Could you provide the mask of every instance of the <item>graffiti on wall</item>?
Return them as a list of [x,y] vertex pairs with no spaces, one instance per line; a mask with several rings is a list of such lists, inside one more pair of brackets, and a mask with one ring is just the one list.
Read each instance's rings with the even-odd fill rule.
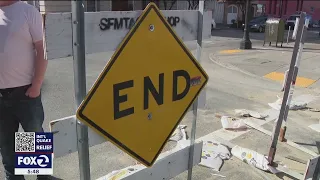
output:
[[[114,30],[131,29],[135,23],[137,19],[138,18],[122,17],[120,18],[102,18],[101,17],[99,26],[102,31],[113,29]],[[173,27],[178,26],[176,25],[180,23],[180,17],[176,16],[168,16],[167,19],[168,23]]]

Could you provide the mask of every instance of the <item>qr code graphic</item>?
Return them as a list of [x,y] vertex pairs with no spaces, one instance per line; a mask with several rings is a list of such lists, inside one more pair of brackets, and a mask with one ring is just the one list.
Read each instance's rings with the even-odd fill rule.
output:
[[35,133],[33,132],[16,132],[15,135],[15,152],[35,152]]

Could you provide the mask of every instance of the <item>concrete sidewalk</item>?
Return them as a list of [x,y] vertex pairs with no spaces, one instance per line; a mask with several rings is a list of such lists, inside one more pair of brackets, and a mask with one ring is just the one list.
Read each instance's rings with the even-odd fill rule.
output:
[[[212,41],[203,46],[202,64],[210,78],[207,87],[207,103],[206,108],[199,110],[197,125],[196,138],[210,138],[214,135],[219,134],[229,142],[251,149],[266,155],[271,142],[271,137],[254,129],[243,132],[236,132],[220,129],[222,128],[220,119],[215,117],[216,113],[228,115],[234,115],[234,109],[246,109],[261,112],[271,109],[267,104],[277,100],[277,95],[281,95],[281,82],[264,77],[264,76],[273,72],[283,73],[286,68],[290,64],[292,49],[288,48],[275,48],[267,46],[262,47],[261,40],[252,40],[254,49],[245,51],[237,49],[240,39],[232,37],[213,36]],[[50,61],[43,90],[43,99],[46,116],[45,128],[48,128],[48,121],[75,114],[73,78],[73,65],[72,58],[64,58]],[[132,158],[108,142],[90,148],[90,158],[91,178],[95,179],[114,171],[136,163]],[[224,163],[220,172],[215,172],[207,168],[195,166],[193,180],[204,180],[221,179],[221,177],[211,174],[223,174],[228,179],[242,179],[251,180],[267,179],[281,179],[287,175],[283,174],[275,175],[253,168],[233,156],[232,158]],[[298,143],[304,142],[304,147],[318,154],[317,143],[320,138],[320,134],[307,127],[311,124],[319,123],[319,113],[306,110],[302,111],[289,111],[287,138]],[[300,69],[299,76],[316,81],[307,87],[295,87],[294,96],[306,94],[320,96],[319,81],[319,56],[319,44],[312,43],[305,46],[311,49],[306,49],[303,54]],[[67,180],[79,179],[78,154],[74,153],[54,160],[54,176]],[[284,157],[290,155],[306,160],[311,156],[284,143],[279,143],[276,159],[299,173],[304,172],[305,164],[297,164]],[[112,52],[87,55],[87,88],[90,88],[112,54]],[[181,124],[186,125],[189,138],[192,119],[192,113],[188,113]],[[270,131],[274,125],[274,121],[257,120],[257,123],[263,123],[262,127]],[[187,171],[173,179],[182,180],[187,180]],[[307,106],[320,108],[320,101],[318,100]],[[168,142],[165,151],[175,146],[176,142]],[[187,45],[194,52],[195,44]],[[3,176],[3,170],[1,165],[0,170],[0,180]],[[31,175],[28,180],[36,179]],[[225,34],[236,34],[229,31]]]
[[[199,123],[203,121],[208,122],[209,116],[212,122],[216,122],[216,126],[221,128],[220,119],[212,116],[215,113],[234,116],[234,109],[239,108],[243,108],[262,112],[273,109],[266,104],[276,101],[278,95],[283,94],[280,92],[282,83],[279,79],[273,79],[265,76],[273,72],[283,73],[290,64],[292,53],[292,48],[260,47],[256,44],[252,50],[227,49],[210,53],[210,59],[215,65],[205,64],[204,66],[209,69],[214,69],[214,72],[209,72],[210,77],[214,77],[218,79],[212,86],[218,89],[222,88],[231,95],[226,99],[219,99],[220,106],[216,107],[210,107],[200,114]],[[287,158],[289,155],[306,161],[314,156],[309,154],[320,154],[320,134],[308,127],[309,125],[320,123],[319,112],[313,112],[306,110],[300,110],[296,111],[289,111],[288,117],[286,138],[292,141],[307,151],[303,151],[286,143],[278,142],[277,151],[274,162],[285,165],[289,170],[293,171],[301,176],[305,173],[306,164],[294,161]],[[204,167],[198,166],[194,169],[194,179],[208,180],[221,179],[217,174],[225,176],[225,179],[231,179],[238,180],[240,177],[247,180],[266,179],[296,179],[285,173],[274,174],[256,169],[241,161],[236,156],[230,159],[225,161],[220,172],[216,172]],[[219,129],[206,135],[203,139],[210,140],[214,140],[218,136],[236,145],[250,149],[262,154],[267,155],[271,144],[271,137],[254,128],[244,132],[240,131],[235,132],[223,129]],[[302,56],[300,76],[314,81],[305,87],[296,87],[293,96],[295,98],[302,95],[307,96],[320,97],[319,81],[320,73],[319,69],[320,65],[319,59],[320,51],[312,50],[311,51],[305,50]],[[272,132],[274,125],[274,121],[263,121],[255,119],[251,121],[260,124],[259,128]],[[320,98],[308,104],[308,107],[316,108],[320,108]],[[187,172],[173,179],[179,180],[183,180],[187,178]],[[231,101],[235,104],[226,108],[224,104]],[[216,95],[210,94],[208,98],[218,99]],[[314,46],[314,44],[307,44],[307,47]],[[240,99],[232,99],[233,95]],[[244,103],[240,98],[247,100]],[[302,84],[306,80],[302,78]],[[277,118],[279,111],[277,111],[276,118]],[[317,49],[320,46],[315,45]]]
[[[217,52],[213,52],[211,55],[211,60],[219,63],[226,64],[230,64],[238,68],[242,71],[259,77],[263,77],[282,83],[284,76],[284,72],[289,68],[292,56],[292,53],[294,44],[292,43],[286,44],[283,48],[272,46],[265,45],[265,46],[256,43],[251,50],[229,49],[221,50]],[[300,63],[296,86],[299,87],[319,87],[320,71],[320,44],[310,43],[306,43],[303,51]]]
[[[289,61],[290,53],[286,54],[287,59],[281,58],[274,59],[275,64],[270,63],[258,63],[252,66],[252,62],[248,61],[249,57],[253,56],[257,59],[261,59],[259,55],[264,54],[264,57],[269,59],[267,50],[252,50],[226,54],[220,53],[220,50],[227,50],[231,46],[225,46],[221,48],[205,47],[203,53],[202,64],[210,78],[207,87],[207,104],[205,109],[199,110],[197,126],[196,138],[211,137],[212,134],[219,134],[234,144],[254,150],[262,154],[267,154],[271,141],[270,137],[254,129],[250,129],[244,132],[235,132],[222,129],[220,119],[215,117],[216,113],[228,115],[234,115],[234,109],[238,109],[242,108],[261,112],[271,109],[267,104],[277,100],[277,95],[280,95],[281,83],[263,77],[264,75],[279,69],[279,65],[284,67]],[[135,162],[132,158],[108,142],[90,148],[90,161],[92,180],[107,174],[112,171],[121,169],[134,164]],[[221,174],[227,177],[225,179],[237,180],[240,178],[256,180],[262,179],[266,176],[270,179],[285,179],[287,175],[281,174],[277,176],[251,167],[233,156],[230,160],[225,161],[220,172],[215,172],[210,169],[199,166],[194,167],[193,180],[207,180],[220,179],[222,178],[211,174]],[[308,127],[309,124],[318,123],[319,114],[306,111],[290,112],[289,117],[287,137],[291,140],[297,140],[299,142],[308,142],[305,147],[316,152],[316,141],[320,139],[320,135],[313,132]],[[60,158],[56,158],[54,164],[54,173],[57,177],[68,180],[71,179],[79,179],[77,153],[74,153]],[[279,148],[276,156],[276,160],[301,173],[305,168],[305,164],[297,164],[284,158],[289,154],[304,160],[310,159],[310,155],[286,144],[279,143]],[[105,63],[106,53],[101,54],[91,55],[88,59],[88,70],[87,75],[89,88]],[[67,69],[72,68],[72,61],[66,60],[51,61],[51,67],[52,77],[57,74],[57,68],[61,72],[67,73]],[[315,91],[315,89],[297,88],[293,95],[304,94],[320,95],[320,91]],[[190,138],[192,119],[192,113],[188,113],[181,124],[188,126],[186,130]],[[57,84],[63,84],[63,88],[70,88],[72,91],[72,85],[68,84],[73,81],[53,81],[53,77],[47,87],[50,90],[49,86],[53,87]],[[176,180],[185,180],[187,176],[187,172],[185,172],[174,178]],[[216,55],[223,64],[221,66],[212,60],[212,54]],[[265,123],[263,127],[269,130],[274,124],[273,120]],[[164,150],[171,149],[177,144],[173,142],[168,142]],[[314,107],[320,104],[318,100],[311,106]],[[251,72],[253,66],[258,69]],[[72,79],[71,74],[65,77]],[[313,54],[306,57],[316,56]],[[267,64],[269,69],[265,70]]]

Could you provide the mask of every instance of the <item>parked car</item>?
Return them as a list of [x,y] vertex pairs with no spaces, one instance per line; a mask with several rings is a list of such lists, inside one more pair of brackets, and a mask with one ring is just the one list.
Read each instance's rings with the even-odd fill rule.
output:
[[285,24],[285,29],[289,29],[289,26],[291,26],[291,30],[294,28],[296,20],[296,18],[298,18],[301,16],[298,14],[294,14],[290,16],[289,17],[286,21]]
[[[263,32],[265,31],[266,22],[268,18],[267,16],[259,16],[254,18],[249,22],[248,26],[249,24],[249,27],[250,31],[254,31]],[[242,24],[242,28],[244,31],[245,24]]]
[[[293,29],[295,25],[296,19],[297,18],[301,17],[300,16],[300,14],[298,13],[296,13],[290,16],[289,17],[286,21],[285,26],[286,30],[287,28],[288,30],[290,25],[292,30]],[[312,16],[307,14],[306,17],[306,19],[309,19],[309,23],[308,28],[309,28],[313,27],[313,23]]]
[[320,26],[320,24],[316,22],[312,24],[312,27],[315,28],[319,28]]

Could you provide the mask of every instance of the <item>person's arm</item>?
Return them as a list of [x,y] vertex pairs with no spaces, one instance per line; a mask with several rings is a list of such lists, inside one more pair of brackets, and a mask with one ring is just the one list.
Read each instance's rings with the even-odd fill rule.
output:
[[42,15],[35,8],[29,11],[30,15],[28,21],[29,25],[29,29],[32,39],[35,50],[36,51],[34,65],[34,75],[32,81],[32,86],[27,90],[26,95],[30,97],[36,97],[40,95],[41,86],[42,86],[44,79],[45,74],[47,67],[47,63],[48,63],[45,57],[44,37],[43,28]]
[[41,40],[34,43],[34,44],[36,52],[35,65],[35,71],[34,76],[32,81],[32,85],[34,85],[40,88],[41,88],[44,78],[47,66],[47,61],[45,58],[44,49],[44,45],[43,40]]

